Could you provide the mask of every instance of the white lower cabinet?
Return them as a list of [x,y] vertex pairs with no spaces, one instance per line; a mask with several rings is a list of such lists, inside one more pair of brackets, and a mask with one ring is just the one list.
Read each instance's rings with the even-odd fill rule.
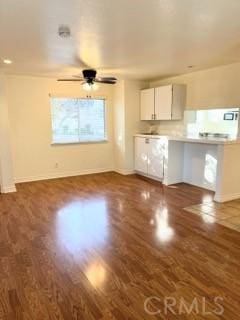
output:
[[147,173],[148,169],[148,148],[149,150],[148,143],[149,139],[142,138],[138,137],[136,137],[135,140],[135,170],[143,173]]
[[162,180],[164,176],[164,141],[160,138],[153,138],[135,137],[135,170],[140,173],[157,179]]
[[149,139],[148,161],[148,175],[161,179],[163,179],[164,167],[164,145],[162,140],[160,139]]

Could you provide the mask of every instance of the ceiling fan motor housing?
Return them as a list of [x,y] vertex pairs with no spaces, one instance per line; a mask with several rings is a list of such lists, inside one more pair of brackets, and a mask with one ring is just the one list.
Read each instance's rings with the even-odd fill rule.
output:
[[74,76],[78,79],[58,79],[58,81],[83,81],[83,84],[86,83],[90,85],[93,85],[95,82],[107,84],[115,84],[117,80],[115,77],[104,77],[96,78],[97,72],[95,69],[83,69],[82,72],[83,77],[78,76],[80,75]]
[[96,77],[96,72],[97,74],[96,70],[92,69],[87,69],[82,71],[84,79],[86,79],[86,80],[88,83],[92,83],[93,81]]

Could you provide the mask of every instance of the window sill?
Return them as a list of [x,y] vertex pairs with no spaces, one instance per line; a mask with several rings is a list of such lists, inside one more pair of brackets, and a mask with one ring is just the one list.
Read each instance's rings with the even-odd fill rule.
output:
[[98,141],[84,141],[80,142],[82,141],[78,142],[53,142],[52,141],[51,146],[66,145],[72,145],[81,144],[79,145],[84,144],[101,144],[110,142],[107,140],[100,140]]

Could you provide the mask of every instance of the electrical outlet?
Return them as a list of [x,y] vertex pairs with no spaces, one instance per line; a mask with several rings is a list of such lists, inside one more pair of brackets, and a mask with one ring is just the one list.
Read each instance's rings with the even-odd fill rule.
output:
[[60,167],[59,166],[58,162],[56,162],[54,166],[56,168]]

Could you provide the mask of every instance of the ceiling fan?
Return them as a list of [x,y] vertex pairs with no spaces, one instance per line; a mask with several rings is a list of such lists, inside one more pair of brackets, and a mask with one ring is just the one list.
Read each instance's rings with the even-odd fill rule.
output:
[[96,83],[113,84],[115,84],[117,80],[115,77],[96,77],[97,73],[97,71],[93,69],[84,69],[82,72],[82,76],[78,75],[74,76],[76,78],[64,79],[58,79],[58,81],[81,81],[84,89],[88,91],[92,90],[96,90],[98,87]]

